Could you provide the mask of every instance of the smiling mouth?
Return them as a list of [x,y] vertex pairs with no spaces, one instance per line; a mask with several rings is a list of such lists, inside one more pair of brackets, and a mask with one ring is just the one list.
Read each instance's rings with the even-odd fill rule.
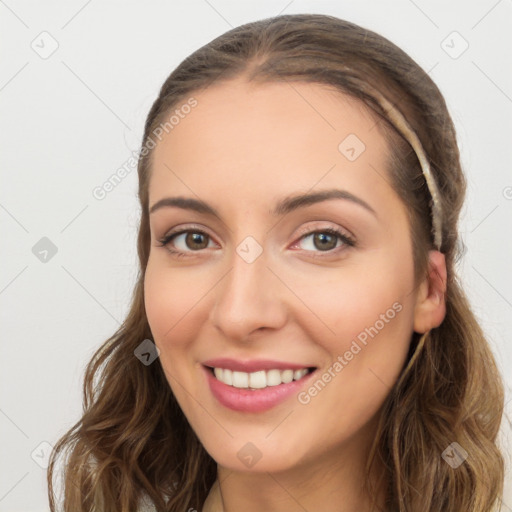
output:
[[257,390],[289,383],[293,381],[298,381],[315,371],[317,367],[307,367],[295,370],[291,369],[280,370],[276,369],[262,370],[250,373],[230,370],[231,369],[205,366],[218,381],[233,387],[243,389]]

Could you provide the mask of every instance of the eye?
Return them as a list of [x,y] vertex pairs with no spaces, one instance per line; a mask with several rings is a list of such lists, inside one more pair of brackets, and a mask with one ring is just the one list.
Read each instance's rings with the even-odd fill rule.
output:
[[347,247],[351,247],[355,246],[355,241],[353,238],[339,230],[334,228],[325,228],[313,231],[309,231],[301,237],[299,241],[295,243],[293,247],[299,245],[301,241],[304,242],[301,248],[307,251],[329,253],[338,252],[336,249],[344,250],[343,246]]
[[[310,252],[333,254],[345,249],[356,245],[355,241],[352,237],[337,229],[333,228],[325,228],[312,231],[306,229],[299,240],[291,247],[293,248],[303,242],[301,249]],[[194,251],[198,253],[202,250],[211,247],[210,242],[213,243],[210,236],[205,232],[199,229],[183,229],[178,231],[169,233],[159,240],[159,246],[166,247],[169,252],[178,257],[182,257],[193,256]],[[322,257],[321,253],[313,257]]]
[[167,246],[168,251],[179,257],[182,257],[191,255],[190,253],[201,251],[203,249],[208,248],[211,239],[209,235],[203,231],[196,229],[188,229],[169,233],[159,240],[159,246]]

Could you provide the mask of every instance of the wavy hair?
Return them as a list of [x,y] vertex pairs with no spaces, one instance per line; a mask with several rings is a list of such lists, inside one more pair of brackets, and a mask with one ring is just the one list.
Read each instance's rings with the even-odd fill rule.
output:
[[[141,148],[154,147],[153,132],[179,104],[207,87],[241,77],[253,83],[278,82],[304,82],[321,84],[360,101],[361,107],[371,112],[389,147],[388,178],[408,210],[417,285],[426,275],[429,249],[433,249],[430,213],[431,199],[417,156],[395,127],[377,98],[382,94],[406,119],[421,142],[439,190],[439,201],[443,213],[442,246],[447,268],[446,315],[441,325],[422,336],[412,333],[409,356],[401,374],[385,401],[367,463],[369,494],[372,490],[369,477],[372,464],[378,459],[385,465],[386,510],[405,512],[490,512],[499,502],[503,492],[504,458],[496,442],[504,407],[503,382],[488,343],[458,279],[455,268],[462,254],[457,225],[466,190],[466,181],[462,171],[454,126],[441,93],[425,71],[397,46],[376,33],[335,17],[316,14],[295,14],[265,19],[235,28],[208,43],[183,60],[165,81],[147,117]],[[118,330],[95,352],[84,373],[82,418],[54,445],[48,470],[48,492],[51,511],[56,512],[56,494],[53,483],[59,457],[64,457],[62,502],[65,512],[135,511],[145,497],[157,511],[182,512],[192,507],[200,510],[216,477],[216,464],[198,440],[171,391],[159,360],[146,367],[133,354],[140,342],[152,336],[145,311],[143,285],[150,248],[148,193],[153,151],[141,151],[138,162],[139,196],[141,214],[137,245],[140,267],[128,315]],[[464,462],[454,470],[441,455],[455,441],[469,454]]]

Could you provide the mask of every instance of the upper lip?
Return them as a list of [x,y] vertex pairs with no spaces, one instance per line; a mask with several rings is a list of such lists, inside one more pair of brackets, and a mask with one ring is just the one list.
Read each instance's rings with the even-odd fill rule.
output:
[[212,368],[220,368],[249,373],[264,370],[276,369],[283,370],[290,369],[297,370],[305,368],[310,368],[315,367],[312,365],[264,359],[242,360],[237,360],[230,358],[216,358],[204,361],[202,364]]

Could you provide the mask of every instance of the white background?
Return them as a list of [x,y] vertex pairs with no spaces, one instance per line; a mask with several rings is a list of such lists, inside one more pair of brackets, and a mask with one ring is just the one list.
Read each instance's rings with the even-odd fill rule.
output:
[[[0,207],[3,258],[0,270],[0,300],[2,325],[0,407],[0,511],[48,511],[45,472],[34,460],[44,461],[50,445],[78,420],[81,410],[81,386],[84,367],[96,348],[114,332],[126,313],[136,274],[136,229],[139,216],[135,170],[101,202],[91,192],[127,161],[140,144],[144,120],[161,84],[175,66],[190,53],[234,26],[283,13],[323,13],[345,18],[388,37],[412,56],[432,77],[445,96],[456,126],[469,188],[460,231],[467,250],[459,269],[476,314],[485,328],[507,383],[507,411],[512,417],[512,280],[510,275],[512,219],[512,0],[450,1],[405,0],[389,1],[256,1],[200,0],[169,2],[76,0],[65,2],[0,0],[0,89],[2,137]],[[57,253],[44,264],[31,250],[45,236],[57,247]],[[48,52],[54,39],[59,47],[49,58],[42,58],[33,48]],[[512,497],[508,493],[502,510],[512,511]],[[452,57],[463,49],[464,39],[470,46],[457,58]]]

